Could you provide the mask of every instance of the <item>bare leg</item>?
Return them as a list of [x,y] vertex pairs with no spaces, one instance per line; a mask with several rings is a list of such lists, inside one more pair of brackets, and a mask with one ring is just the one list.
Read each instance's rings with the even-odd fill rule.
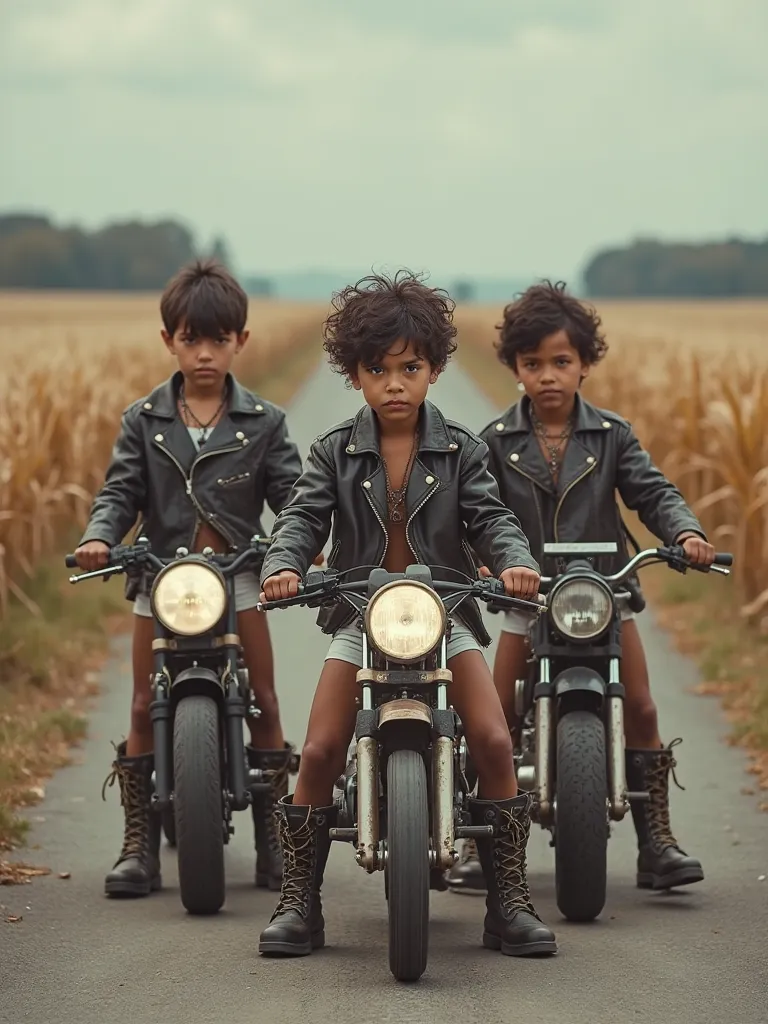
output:
[[493,679],[506,719],[510,732],[514,734],[517,727],[517,721],[514,710],[514,695],[516,679],[524,677],[527,670],[527,661],[529,650],[526,637],[502,631],[498,640],[493,670]]
[[279,706],[274,683],[274,661],[266,614],[253,609],[238,613],[238,628],[242,644],[244,660],[249,672],[251,687],[254,693],[257,707],[262,711],[258,719],[246,719],[253,748],[268,750],[281,750],[285,742],[280,720]]
[[635,621],[629,620],[622,624],[622,653],[621,676],[625,689],[625,735],[627,748],[640,749],[659,749],[662,745],[658,729],[657,709],[651,694],[647,664],[639,632]]
[[330,805],[334,782],[344,770],[349,743],[354,732],[357,709],[355,699],[358,693],[358,685],[356,681],[357,666],[335,659],[325,661],[312,706],[293,801],[295,805],[316,807]]
[[517,785],[514,771],[512,742],[506,725],[500,700],[483,655],[478,651],[467,651],[449,660],[449,666],[452,672],[451,699],[461,718],[470,752],[478,774],[480,795],[487,800],[502,800],[517,796]]
[[153,737],[152,726],[149,714],[149,706],[152,700],[151,689],[151,678],[154,671],[152,644],[154,637],[154,622],[152,618],[134,615],[134,625],[132,651],[133,677],[133,693],[131,707],[131,723],[127,743],[127,756],[131,757],[150,753],[153,749]]

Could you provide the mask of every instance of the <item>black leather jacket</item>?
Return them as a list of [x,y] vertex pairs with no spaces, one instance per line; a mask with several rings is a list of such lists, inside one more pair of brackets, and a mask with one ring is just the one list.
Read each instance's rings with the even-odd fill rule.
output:
[[[487,464],[487,445],[465,427],[445,419],[437,407],[426,401],[420,412],[420,443],[406,492],[406,533],[413,554],[423,565],[448,567],[475,577],[475,567],[470,546],[477,550],[495,575],[514,565],[538,569],[516,517],[505,508]],[[298,481],[290,501],[277,518],[272,534],[275,539],[262,567],[261,581],[283,570],[292,570],[303,576],[332,531],[332,548],[327,565],[340,570],[382,564],[388,543],[386,489],[375,413],[366,405],[354,418],[340,423],[318,437],[311,447],[304,472]],[[341,605],[321,610],[317,622],[327,634],[353,621],[354,612]],[[457,613],[483,646],[491,643],[475,602],[466,601]]]
[[619,555],[601,555],[594,559],[595,568],[608,575],[616,572],[628,562],[627,530],[621,518],[616,498],[617,491],[626,507],[637,512],[642,523],[665,544],[672,544],[682,532],[693,531],[705,537],[704,531],[677,488],[658,469],[638,441],[629,423],[613,412],[597,408],[577,395],[574,432],[566,450],[558,482],[555,487],[529,419],[530,401],[526,395],[480,432],[490,449],[489,469],[497,480],[503,502],[518,514],[532,550],[544,567],[545,576],[557,568],[550,558],[544,559],[543,544],[555,542],[617,541]]
[[276,514],[282,510],[301,471],[301,459],[296,445],[289,438],[283,410],[250,392],[230,376],[230,405],[199,453],[177,411],[177,394],[183,376],[178,372],[145,397],[133,403],[125,411],[103,487],[94,500],[88,524],[80,544],[99,539],[110,546],[120,543],[141,514],[141,528],[159,557],[170,557],[180,545],[192,550],[199,527],[205,521],[223,537],[231,552],[244,550],[253,535],[264,533],[260,520],[265,500]]

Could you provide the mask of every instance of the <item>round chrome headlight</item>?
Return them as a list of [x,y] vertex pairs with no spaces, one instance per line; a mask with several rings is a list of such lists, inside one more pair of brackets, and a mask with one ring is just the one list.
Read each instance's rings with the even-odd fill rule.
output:
[[226,608],[227,596],[225,583],[217,570],[212,566],[196,561],[183,561],[168,566],[159,573],[152,588],[151,605],[155,615],[165,628],[174,633],[185,636],[194,636],[207,632],[219,622]]
[[590,640],[602,634],[611,622],[614,609],[614,599],[610,589],[592,578],[574,577],[564,581],[552,592],[549,602],[549,611],[556,629],[567,638],[577,640]]
[[414,581],[394,581],[381,588],[369,602],[365,617],[366,630],[373,645],[389,660],[401,663],[409,663],[423,659],[435,649],[444,634],[446,626],[446,615],[443,603],[431,589],[425,585]]

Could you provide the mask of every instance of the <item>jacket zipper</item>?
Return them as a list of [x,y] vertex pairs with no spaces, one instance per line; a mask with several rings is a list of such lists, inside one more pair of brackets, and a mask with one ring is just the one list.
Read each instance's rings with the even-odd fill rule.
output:
[[416,514],[426,503],[439,487],[437,483],[424,497],[418,505],[414,509],[406,523],[405,532],[406,542],[415,556],[425,564],[421,553],[411,542],[409,534],[409,528],[412,521]]
[[[214,513],[207,513],[197,499],[192,489],[194,472],[199,462],[206,458],[214,455],[240,451],[242,446],[238,445],[201,454],[196,458],[191,467],[189,477],[185,472],[183,467],[170,450],[155,441],[161,451],[165,453],[176,466],[184,479],[186,492],[196,510],[198,517],[189,548],[193,549],[202,523],[201,518],[207,522],[218,521]],[[225,540],[234,548],[236,547],[235,541],[223,526],[219,525],[215,528],[221,532]]]
[[368,491],[369,490],[364,490],[367,500],[375,515],[384,534],[385,539],[384,550],[378,564],[380,568],[383,564],[388,549],[389,537],[386,527]]
[[555,543],[559,543],[558,517],[565,499],[568,494],[576,484],[582,480],[596,468],[597,462],[595,461],[578,477],[566,488],[558,502],[555,510],[554,519],[554,531]]

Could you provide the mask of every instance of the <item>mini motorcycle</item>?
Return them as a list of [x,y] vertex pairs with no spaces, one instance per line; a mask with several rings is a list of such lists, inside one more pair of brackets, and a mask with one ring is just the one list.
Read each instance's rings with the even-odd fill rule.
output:
[[452,613],[469,597],[539,613],[541,605],[505,596],[503,584],[494,578],[475,580],[449,569],[465,582],[435,581],[428,566],[411,564],[402,574],[375,567],[365,581],[343,582],[345,576],[362,570],[310,572],[297,597],[261,604],[263,610],[298,605],[317,606],[343,600],[355,610],[363,641],[363,666],[356,675],[362,691],[355,732],[355,749],[337,794],[337,827],[330,829],[330,839],[354,844],[357,863],[368,873],[383,871],[388,898],[390,970],[397,980],[417,980],[427,968],[430,872],[450,868],[457,858],[455,839],[492,836],[493,826],[471,826],[468,806],[470,791],[461,763],[462,724],[448,701],[452,675],[446,665]]
[[[151,715],[153,727],[155,762],[155,789],[152,799],[153,810],[162,816],[165,833],[177,848],[181,904],[192,914],[218,913],[225,900],[224,848],[234,831],[232,812],[247,809],[256,795],[270,789],[260,770],[248,769],[243,732],[244,719],[260,716],[242,657],[234,595],[234,580],[239,571],[259,571],[271,539],[254,537],[246,550],[237,555],[217,555],[208,547],[198,555],[180,547],[172,560],[155,557],[146,538],[140,538],[136,544],[112,547],[106,568],[69,577],[71,583],[123,574],[151,580],[150,601],[155,627]],[[77,566],[74,555],[65,556],[69,568]]]
[[[589,921],[601,914],[606,898],[607,850],[611,821],[622,821],[633,801],[647,801],[648,793],[626,791],[623,688],[620,677],[621,645],[621,608],[641,611],[645,602],[630,579],[641,566],[662,563],[684,574],[689,568],[710,571],[689,563],[681,547],[662,547],[639,552],[621,571],[611,576],[600,575],[589,560],[591,556],[617,553],[617,544],[612,543],[560,543],[544,545],[544,557],[555,556],[563,570],[553,577],[541,577],[541,589],[547,593],[547,612],[531,626],[528,676],[515,682],[515,712],[520,724],[515,747],[515,763],[519,787],[534,794],[533,819],[551,832],[555,856],[556,896],[559,911],[570,921]],[[728,576],[733,556],[723,553],[717,555],[711,570]]]

